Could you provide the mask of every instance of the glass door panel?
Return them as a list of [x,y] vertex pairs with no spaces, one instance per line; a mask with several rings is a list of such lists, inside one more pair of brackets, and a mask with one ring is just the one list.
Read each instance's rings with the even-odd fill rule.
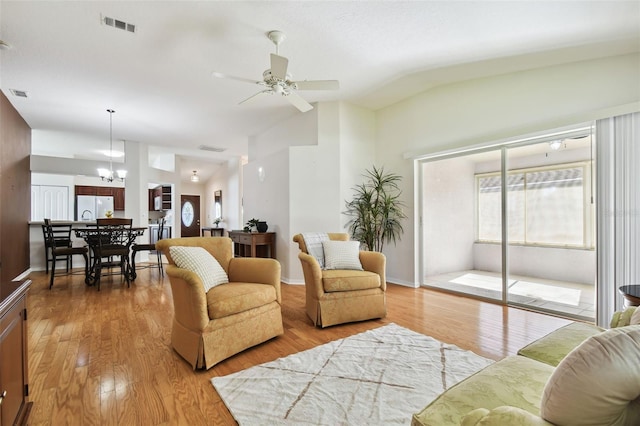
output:
[[591,142],[588,136],[583,138],[565,140],[552,146],[548,141],[507,149],[508,181],[508,272],[507,301],[511,304],[521,305],[538,310],[592,320],[595,315],[594,308],[596,265],[593,234],[594,230],[590,189],[591,163]]
[[451,158],[429,161],[421,163],[422,204],[421,208],[422,238],[422,285],[497,300],[503,300],[502,259],[501,180],[501,150],[467,154]]

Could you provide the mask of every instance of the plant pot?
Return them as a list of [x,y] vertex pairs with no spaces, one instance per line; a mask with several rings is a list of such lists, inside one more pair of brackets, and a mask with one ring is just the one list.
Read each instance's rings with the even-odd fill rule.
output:
[[261,221],[259,221],[256,227],[258,231],[258,232],[263,233],[267,231],[268,229],[268,227],[267,222]]

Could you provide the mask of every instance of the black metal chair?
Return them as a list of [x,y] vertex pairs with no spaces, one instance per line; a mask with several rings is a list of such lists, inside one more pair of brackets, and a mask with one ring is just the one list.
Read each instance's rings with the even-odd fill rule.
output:
[[[132,244],[131,265],[132,271],[131,275],[133,280],[137,279],[136,269],[158,268],[160,275],[164,277],[162,258],[162,252],[156,249],[154,241],[147,244]],[[157,264],[140,265],[136,267],[135,258],[136,254],[141,251],[155,252],[157,259]],[[156,241],[163,239],[165,219],[161,217],[156,236]]]
[[[131,240],[131,235],[132,219],[118,218],[100,218],[96,220],[97,234],[97,241],[91,245],[94,251],[94,263],[95,281],[98,291],[100,290],[100,284],[103,268],[120,267],[120,272],[124,277],[129,288],[130,286],[130,270],[129,255]],[[118,260],[114,260],[117,256]]]
[[[45,251],[47,251],[47,274],[48,272],[48,265],[51,261],[51,268],[49,289],[52,288],[56,274],[56,265],[59,260],[66,260],[66,269],[65,274],[69,274],[69,270],[72,265],[72,257],[75,255],[83,255],[85,262],[85,267],[84,274],[87,275],[89,262],[88,257],[88,250],[87,246],[77,247],[72,246],[71,236],[72,226],[70,223],[59,223],[53,224],[50,219],[44,219],[43,232],[45,235]],[[49,260],[48,255],[49,251],[51,254],[51,259]]]

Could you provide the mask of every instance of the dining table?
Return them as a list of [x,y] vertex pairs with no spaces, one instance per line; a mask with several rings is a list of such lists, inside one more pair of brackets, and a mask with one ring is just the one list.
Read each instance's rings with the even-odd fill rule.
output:
[[[99,278],[97,269],[98,261],[97,255],[99,247],[99,236],[112,231],[105,229],[100,229],[95,225],[88,225],[83,227],[73,228],[76,237],[84,239],[89,249],[90,264],[85,277],[85,284],[91,286],[95,284]],[[131,227],[127,232],[125,244],[130,251],[131,246],[138,236],[142,236],[147,228],[145,227]],[[132,281],[135,273],[127,259],[126,263],[125,278]],[[112,262],[102,262],[102,266],[116,266],[120,263]]]

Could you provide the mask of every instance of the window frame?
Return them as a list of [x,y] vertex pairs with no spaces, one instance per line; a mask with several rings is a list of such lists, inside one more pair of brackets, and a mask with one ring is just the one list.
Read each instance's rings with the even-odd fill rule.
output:
[[[541,172],[557,170],[563,170],[575,168],[582,168],[583,194],[582,211],[583,217],[582,244],[561,244],[545,243],[527,242],[526,226],[527,222],[527,215],[526,204],[524,211],[524,219],[525,227],[524,242],[508,242],[509,245],[517,246],[562,248],[584,250],[595,250],[595,216],[593,210],[593,197],[591,185],[589,183],[591,180],[592,160],[584,160],[580,161],[516,169],[511,169],[507,171],[507,176],[518,174],[525,174],[535,172]],[[486,244],[501,244],[501,240],[497,240],[481,239],[479,234],[480,230],[480,179],[501,176],[501,171],[477,173],[474,175],[475,181],[475,212],[476,216],[475,225],[475,243]],[[526,186],[524,187],[526,201]]]

